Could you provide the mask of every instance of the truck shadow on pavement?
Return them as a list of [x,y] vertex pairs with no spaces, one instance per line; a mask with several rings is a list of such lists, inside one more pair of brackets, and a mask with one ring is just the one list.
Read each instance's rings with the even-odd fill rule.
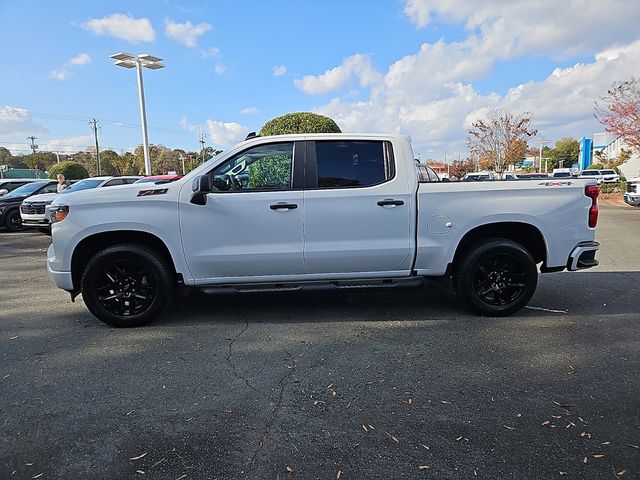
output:
[[[184,299],[178,300],[156,323],[160,324],[234,321],[240,311],[250,322],[334,322],[343,320],[358,321],[416,321],[428,319],[445,319],[453,320],[464,318],[466,322],[476,317],[466,311],[452,291],[436,281],[427,281],[425,287],[415,288],[310,292],[306,291],[257,293],[222,293],[208,294],[196,292]],[[545,316],[627,314],[640,314],[640,272],[596,272],[562,273],[541,275],[536,293],[526,308],[509,317],[516,321],[520,317]]]

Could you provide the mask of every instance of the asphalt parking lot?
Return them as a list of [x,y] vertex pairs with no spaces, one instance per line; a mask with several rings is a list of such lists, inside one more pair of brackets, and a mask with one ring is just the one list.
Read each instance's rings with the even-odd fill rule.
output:
[[449,291],[434,283],[424,289],[313,293],[245,294],[190,297],[149,327],[127,330],[111,329],[90,316],[80,298],[75,302],[47,281],[44,263],[49,237],[35,233],[0,233],[0,479],[35,479],[367,479],[426,478],[449,479],[640,479],[640,209],[603,205],[598,230],[600,266],[592,271],[543,275],[530,307],[509,318],[480,318],[465,314]]

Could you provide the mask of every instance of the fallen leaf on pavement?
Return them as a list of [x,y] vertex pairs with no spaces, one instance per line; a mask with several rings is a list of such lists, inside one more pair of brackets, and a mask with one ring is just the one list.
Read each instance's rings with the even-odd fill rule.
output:
[[429,466],[427,465],[421,465],[417,468],[419,468],[419,470],[425,470],[429,469]]
[[44,474],[45,473],[42,473],[32,476],[32,480],[33,478],[34,480],[43,476]]
[[582,459],[582,463],[587,464],[588,462],[588,458],[586,456]]
[[287,466],[286,464],[285,469],[289,474],[292,474],[294,471],[292,467],[288,465]]
[[602,454],[596,454],[592,455],[594,457],[592,458],[600,459],[604,457],[606,455]]
[[503,425],[504,428],[511,431],[516,430],[516,428],[512,426],[507,425]]
[[336,480],[339,480],[341,476],[342,471],[341,470],[337,470],[336,475]]
[[131,461],[135,461],[141,459],[147,455],[147,452],[145,452],[140,455],[130,458]]
[[424,444],[420,444],[422,447],[428,450],[430,449],[429,446],[428,446]]
[[615,472],[616,476],[621,477],[626,474],[626,470],[622,470],[618,472]]
[[136,473],[143,475],[146,473],[142,470],[136,470]]

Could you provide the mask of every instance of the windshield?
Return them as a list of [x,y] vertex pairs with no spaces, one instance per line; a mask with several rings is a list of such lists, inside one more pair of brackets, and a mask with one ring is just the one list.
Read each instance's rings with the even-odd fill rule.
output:
[[612,175],[610,174],[615,174],[617,173],[613,170],[601,170],[601,173],[603,174]]
[[582,175],[600,175],[600,172],[596,170],[587,170],[582,172]]
[[32,182],[17,188],[6,195],[5,197],[15,197],[31,195],[33,193],[44,186],[48,182]]
[[77,191],[95,188],[99,186],[103,181],[99,179],[86,179],[78,182],[63,190],[61,193],[64,194]]
[[572,175],[568,172],[557,172],[552,175],[555,177],[569,177]]

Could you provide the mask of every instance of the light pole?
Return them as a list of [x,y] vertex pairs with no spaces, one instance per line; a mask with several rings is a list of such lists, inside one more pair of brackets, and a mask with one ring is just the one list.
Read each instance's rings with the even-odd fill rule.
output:
[[119,53],[109,56],[116,61],[114,65],[130,69],[136,67],[137,71],[138,88],[140,108],[142,128],[143,144],[144,157],[145,161],[145,175],[151,175],[151,165],[147,127],[144,93],[142,71],[142,67],[154,70],[164,68],[164,64],[160,63],[163,59],[147,54],[140,54],[136,55],[125,53]]

